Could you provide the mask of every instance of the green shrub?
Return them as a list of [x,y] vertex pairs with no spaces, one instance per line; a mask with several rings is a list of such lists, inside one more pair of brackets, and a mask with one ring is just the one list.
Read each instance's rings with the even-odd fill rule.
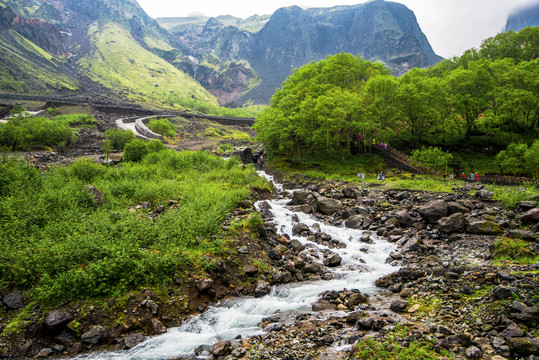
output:
[[513,261],[517,263],[524,263],[524,264],[536,262],[539,257],[533,251],[529,249],[529,243],[521,239],[514,239],[503,237],[499,237],[496,241],[494,245],[494,251],[493,255],[495,260],[509,260]]
[[114,149],[117,150],[123,150],[126,144],[136,138],[135,134],[131,131],[127,131],[118,129],[116,128],[105,131],[104,135],[105,139],[110,140]]
[[134,139],[125,145],[123,155],[123,161],[140,161],[145,156],[149,153],[148,147],[144,141],[140,139]]
[[447,171],[447,168],[453,157],[450,153],[442,151],[439,147],[426,147],[424,146],[420,149],[414,150],[411,155],[411,159],[414,160],[423,165],[429,166],[435,169]]
[[149,140],[146,144],[148,148],[149,152],[157,152],[162,151],[167,149],[165,145],[159,140],[155,139],[151,140]]
[[174,125],[167,119],[151,119],[148,125],[148,129],[149,128],[154,132],[161,135],[166,136],[170,138],[175,138],[176,134],[176,129]]
[[95,178],[103,176],[107,172],[104,166],[96,163],[90,158],[81,158],[69,166],[68,170],[68,174],[79,179],[85,183],[90,185]]
[[0,145],[4,146],[13,150],[28,150],[46,147],[64,148],[70,146],[75,140],[75,133],[67,124],[39,117],[37,118],[13,118],[7,123],[0,123]]

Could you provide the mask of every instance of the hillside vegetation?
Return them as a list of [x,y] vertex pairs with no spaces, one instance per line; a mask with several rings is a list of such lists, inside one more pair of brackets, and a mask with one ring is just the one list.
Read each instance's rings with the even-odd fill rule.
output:
[[[203,152],[175,152],[170,149],[147,154],[141,162],[126,163],[120,167],[106,167],[84,158],[69,166],[49,169],[42,175],[39,170],[13,160],[1,159],[0,166],[0,244],[4,250],[0,256],[0,288],[5,291],[18,289],[28,291],[31,298],[48,301],[118,294],[137,287],[166,285],[186,271],[188,266],[192,268],[212,267],[215,256],[227,250],[227,236],[219,226],[224,216],[237,206],[238,202],[250,195],[250,188],[256,186],[264,188],[267,184],[250,168],[242,169],[236,160],[226,161]],[[91,184],[103,194],[102,198],[96,197],[86,186]],[[140,203],[147,205],[134,209]]]
[[109,88],[119,90],[129,99],[152,103],[157,103],[161,102],[170,106],[181,105],[185,98],[194,99],[211,104],[217,105],[216,99],[191,78],[158,56],[146,50],[130,36],[128,32],[116,23],[103,24],[95,23],[89,28],[89,35],[94,45],[90,55],[80,60],[80,64],[86,71],[87,76]]

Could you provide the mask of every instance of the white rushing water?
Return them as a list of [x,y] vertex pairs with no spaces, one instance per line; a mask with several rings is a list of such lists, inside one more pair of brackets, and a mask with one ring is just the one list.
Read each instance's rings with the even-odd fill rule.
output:
[[362,231],[327,225],[319,222],[311,216],[303,213],[293,213],[285,207],[289,199],[267,201],[271,206],[271,211],[274,216],[273,220],[280,234],[288,234],[291,239],[296,239],[307,246],[307,252],[312,252],[316,261],[316,253],[327,248],[323,245],[311,243],[304,238],[292,235],[293,215],[298,215],[299,221],[311,227],[317,222],[321,230],[347,246],[342,249],[331,249],[331,251],[340,255],[342,259],[342,266],[333,269],[334,279],[329,281],[314,281],[274,286],[270,294],[260,298],[241,298],[223,302],[210,308],[206,312],[183,323],[180,327],[171,329],[165,334],[151,338],[128,351],[122,352],[93,354],[80,359],[116,359],[120,360],[151,359],[166,359],[193,354],[194,350],[201,345],[211,345],[222,340],[230,340],[238,336],[245,337],[253,336],[263,332],[259,325],[262,319],[277,312],[298,311],[308,311],[321,293],[328,290],[357,289],[365,293],[373,292],[376,288],[373,283],[377,279],[398,269],[384,262],[395,246],[376,236],[372,245],[360,242]]

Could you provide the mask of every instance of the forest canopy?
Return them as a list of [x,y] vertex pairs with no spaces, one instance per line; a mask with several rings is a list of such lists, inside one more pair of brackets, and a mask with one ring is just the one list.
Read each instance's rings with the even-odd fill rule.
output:
[[443,61],[428,69],[414,69],[399,78],[392,75],[382,64],[369,62],[358,56],[342,53],[317,62],[312,62],[295,71],[282,85],[272,97],[269,108],[260,113],[254,126],[259,138],[271,152],[304,158],[314,154],[325,154],[331,158],[342,158],[350,154],[352,148],[358,145],[359,133],[363,139],[389,143],[402,149],[419,148],[425,145],[460,146],[491,146],[501,150],[513,142],[533,143],[539,134],[539,27],[528,27],[517,33],[510,31],[485,40],[479,49],[468,50],[462,56]]

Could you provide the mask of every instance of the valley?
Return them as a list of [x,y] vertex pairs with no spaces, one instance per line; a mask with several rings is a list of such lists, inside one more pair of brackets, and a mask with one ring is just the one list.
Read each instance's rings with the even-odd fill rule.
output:
[[281,359],[285,360],[422,359],[536,360],[539,356],[539,30],[533,23],[533,5],[508,14],[507,32],[493,34],[478,47],[446,60],[433,51],[413,12],[402,4],[381,0],[324,8],[284,7],[270,14],[241,19],[230,15],[151,18],[135,0],[0,0],[0,311],[0,359],[169,359],[188,360]]

